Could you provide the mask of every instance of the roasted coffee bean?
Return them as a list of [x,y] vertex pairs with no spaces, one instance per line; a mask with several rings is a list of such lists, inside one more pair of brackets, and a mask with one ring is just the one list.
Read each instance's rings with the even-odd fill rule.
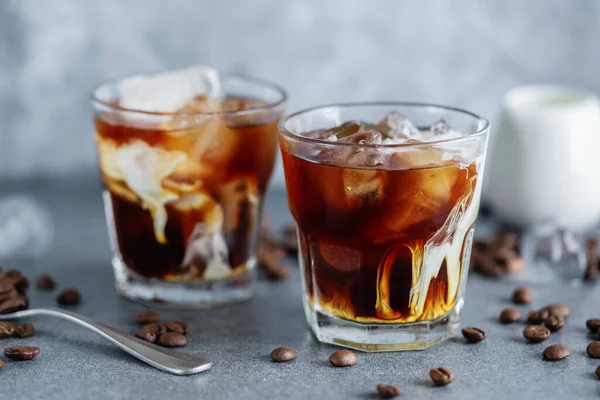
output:
[[13,324],[9,322],[5,321],[0,321],[0,339],[2,339],[10,337],[14,334],[15,330],[15,328]]
[[24,360],[29,360],[34,358],[40,354],[40,350],[38,347],[26,346],[14,346],[12,347],[8,347],[4,349],[5,356],[13,360],[21,361]]
[[22,338],[26,338],[31,336],[35,333],[35,329],[33,325],[30,323],[24,323],[26,324],[16,326],[14,335],[17,337]]
[[379,384],[376,386],[378,394],[380,398],[393,398],[398,396],[402,394],[402,392],[400,388],[399,387],[387,384]]
[[600,328],[600,319],[588,319],[586,322],[586,326],[591,333],[598,333],[598,331]]
[[551,333],[549,329],[545,327],[538,325],[532,325],[527,327],[523,331],[523,335],[529,342],[534,343],[540,343],[548,339]]
[[566,318],[569,316],[570,311],[569,311],[568,307],[565,306],[561,304],[555,304],[547,306],[542,310],[547,310],[548,314],[551,315],[560,316]]
[[517,288],[513,293],[512,299],[515,304],[528,304],[532,302],[533,300],[533,295],[531,291],[527,288],[521,287],[522,288]]
[[166,327],[167,331],[170,331],[180,333],[185,335],[186,334],[190,331],[189,325],[187,323],[179,321],[169,321],[164,324]]
[[167,332],[159,336],[158,342],[159,344],[165,347],[179,347],[187,345],[187,340],[186,336],[180,333],[176,332]]
[[486,339],[487,337],[487,332],[481,329],[474,327],[467,327],[462,329],[462,333],[465,338],[466,339],[470,342],[473,343],[477,343],[482,341]]
[[435,368],[430,370],[430,376],[433,382],[437,386],[444,386],[449,384],[453,381],[453,377],[454,377],[453,373],[450,369],[446,368]]
[[600,341],[594,341],[588,345],[586,350],[589,356],[593,358],[600,358]]
[[0,360],[0,368],[4,366],[4,361]]
[[14,296],[12,295],[8,297],[3,297],[0,301],[0,314],[6,313],[10,313],[18,311],[28,309],[28,302],[27,297],[23,295],[18,293],[14,289]]
[[29,287],[29,282],[26,277],[22,275],[20,271],[16,270],[9,270],[3,275],[12,281],[15,288],[19,293],[24,294],[26,293]]
[[0,295],[3,296],[8,295],[13,291],[17,292],[12,281],[13,280],[3,277],[1,278],[0,279]]
[[595,372],[596,374],[596,376],[600,377],[600,366],[598,366]]
[[333,365],[337,367],[347,367],[352,366],[356,364],[358,360],[356,354],[351,351],[347,350],[338,350],[331,354],[329,358],[329,362]]
[[499,319],[501,323],[506,324],[514,323],[519,322],[519,321],[521,317],[521,313],[517,310],[513,308],[507,308],[501,312]]
[[166,325],[162,323],[151,323],[145,325],[140,328],[140,330],[144,330],[148,332],[152,333],[156,335],[161,335],[167,331]]
[[134,316],[134,320],[138,323],[143,325],[151,323],[156,322],[158,321],[160,317],[159,313],[151,311],[147,311],[149,312],[141,312],[137,314]]
[[545,360],[553,361],[560,360],[570,356],[570,350],[566,346],[559,344],[553,344],[545,349],[543,352],[543,356]]
[[66,306],[72,306],[80,304],[80,294],[78,290],[71,288],[63,290],[57,298],[57,302],[61,305]]
[[528,317],[527,322],[530,324],[538,324],[542,323],[548,318],[550,314],[549,314],[548,310],[544,309],[543,309],[539,311],[532,311],[528,313]]
[[550,315],[549,317],[545,319],[544,324],[544,326],[548,328],[551,332],[556,332],[563,328],[565,324],[566,321],[564,317],[554,315]]
[[54,289],[55,287],[55,282],[53,278],[50,275],[46,274],[41,274],[36,280],[36,287],[40,290],[45,291],[49,291]]
[[291,349],[287,347],[279,347],[275,349],[270,353],[270,357],[273,361],[278,362],[284,362],[294,360],[296,357],[296,353]]
[[259,264],[269,278],[277,280],[281,280],[287,278],[291,273],[291,269],[285,265],[283,263],[286,253],[281,247],[275,247],[275,245],[264,242],[259,246],[258,255],[258,260]]
[[154,333],[150,331],[143,328],[139,328],[135,333],[135,336],[142,339],[153,343],[156,341],[157,335]]

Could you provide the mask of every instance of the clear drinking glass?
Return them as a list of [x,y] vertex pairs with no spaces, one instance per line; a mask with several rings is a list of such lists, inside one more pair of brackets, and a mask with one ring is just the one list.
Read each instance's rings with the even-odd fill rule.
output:
[[[212,85],[219,86],[219,98],[199,92],[175,111],[165,112],[149,111],[142,95],[140,109],[131,106],[131,101],[123,101],[123,93],[129,93],[140,102],[139,94],[158,95],[153,101],[160,107],[161,102],[173,101],[169,88],[147,87],[148,80],[159,75],[139,75],[100,84],[92,94],[100,170],[104,186],[105,211],[113,253],[113,264],[118,291],[126,297],[159,305],[202,307],[247,299],[253,292],[256,270],[256,246],[264,194],[272,172],[277,149],[277,125],[286,103],[286,93],[279,87],[263,80],[232,74],[218,74],[212,69]],[[183,82],[183,92],[200,84]],[[169,84],[170,76],[178,71],[166,73],[167,79],[155,85]]]
[[[290,208],[298,229],[299,257],[303,278],[303,301],[308,324],[320,341],[368,351],[424,349],[453,335],[458,329],[468,271],[474,225],[478,213],[489,128],[488,121],[472,113],[453,108],[425,104],[397,103],[365,103],[324,106],[297,112],[282,120],[279,125],[281,146]],[[428,132],[428,143],[418,140],[422,132]],[[403,129],[407,135],[401,140],[393,137]]]

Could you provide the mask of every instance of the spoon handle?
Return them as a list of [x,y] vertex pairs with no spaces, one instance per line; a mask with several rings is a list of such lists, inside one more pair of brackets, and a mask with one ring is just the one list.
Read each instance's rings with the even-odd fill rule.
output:
[[158,369],[177,375],[188,375],[198,373],[209,369],[212,365],[211,361],[205,358],[193,356],[169,349],[158,346],[108,326],[94,322],[90,319],[68,311],[49,309],[31,309],[9,314],[0,315],[1,319],[16,319],[24,317],[43,315],[57,317],[70,321],[86,328],[105,338],[126,352],[146,363]]

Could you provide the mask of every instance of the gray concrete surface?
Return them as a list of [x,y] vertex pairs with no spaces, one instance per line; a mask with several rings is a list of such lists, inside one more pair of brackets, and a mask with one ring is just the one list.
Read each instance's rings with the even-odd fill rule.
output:
[[[383,382],[402,386],[406,399],[593,399],[600,394],[600,382],[593,373],[600,361],[591,359],[584,352],[589,339],[584,323],[587,318],[599,316],[600,286],[575,287],[560,283],[533,287],[536,307],[555,302],[564,302],[573,310],[568,325],[543,344],[527,345],[521,335],[522,325],[503,326],[495,322],[499,311],[510,303],[509,297],[517,281],[489,281],[476,276],[469,277],[463,325],[474,325],[488,330],[489,338],[480,344],[470,345],[458,337],[425,351],[369,354],[360,352],[358,365],[336,370],[326,360],[335,347],[318,344],[307,330],[300,300],[299,276],[296,270],[290,279],[277,283],[261,280],[256,297],[245,303],[208,311],[163,312],[164,317],[182,319],[191,323],[190,345],[182,350],[214,359],[214,366],[209,372],[187,377],[172,376],[145,365],[85,330],[62,321],[39,317],[31,320],[37,328],[36,336],[28,339],[8,339],[0,342],[0,348],[23,343],[41,347],[41,355],[31,362],[7,361],[0,373],[2,384],[0,398],[61,399],[375,399],[375,384]],[[30,278],[42,272],[50,272],[57,278],[60,288],[74,286],[83,292],[83,302],[75,311],[127,331],[136,330],[131,316],[144,308],[117,296],[114,289],[108,244],[97,183],[30,182],[27,186],[0,184],[2,194],[23,190],[37,194],[55,213],[58,234],[51,252],[42,260],[20,262],[20,266]],[[550,343],[562,343],[572,348],[571,358],[552,363],[542,361],[541,352]],[[433,387],[428,377],[429,368],[446,366],[455,372],[455,382],[446,387]],[[279,223],[288,219],[283,193],[273,192],[266,211]],[[276,364],[269,360],[269,352],[280,344],[294,348],[299,356],[292,363]],[[55,293],[40,293],[34,289],[31,293],[32,306],[54,305]],[[524,312],[531,307],[520,306]]]

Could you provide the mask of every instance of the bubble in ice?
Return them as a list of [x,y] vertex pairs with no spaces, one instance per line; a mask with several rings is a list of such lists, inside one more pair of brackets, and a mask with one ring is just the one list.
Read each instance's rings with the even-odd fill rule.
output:
[[26,195],[13,195],[0,198],[0,258],[41,256],[48,249],[52,241],[54,233],[54,222],[51,214],[43,204],[31,197]]
[[217,70],[203,66],[195,66],[185,69],[150,75],[138,76],[127,79],[123,84],[121,89],[120,106],[129,109],[150,112],[161,112],[170,113],[179,111],[199,96],[204,96],[212,98],[222,98],[224,95]]
[[188,240],[183,262],[184,266],[188,267],[192,275],[200,275],[206,280],[218,280],[226,277],[232,272],[228,262],[228,250],[226,242],[220,232],[211,230],[203,223],[197,223],[189,237]]
[[419,139],[421,133],[417,127],[409,120],[407,116],[395,110],[387,115],[375,125],[375,128],[384,135],[389,138],[404,139]]

